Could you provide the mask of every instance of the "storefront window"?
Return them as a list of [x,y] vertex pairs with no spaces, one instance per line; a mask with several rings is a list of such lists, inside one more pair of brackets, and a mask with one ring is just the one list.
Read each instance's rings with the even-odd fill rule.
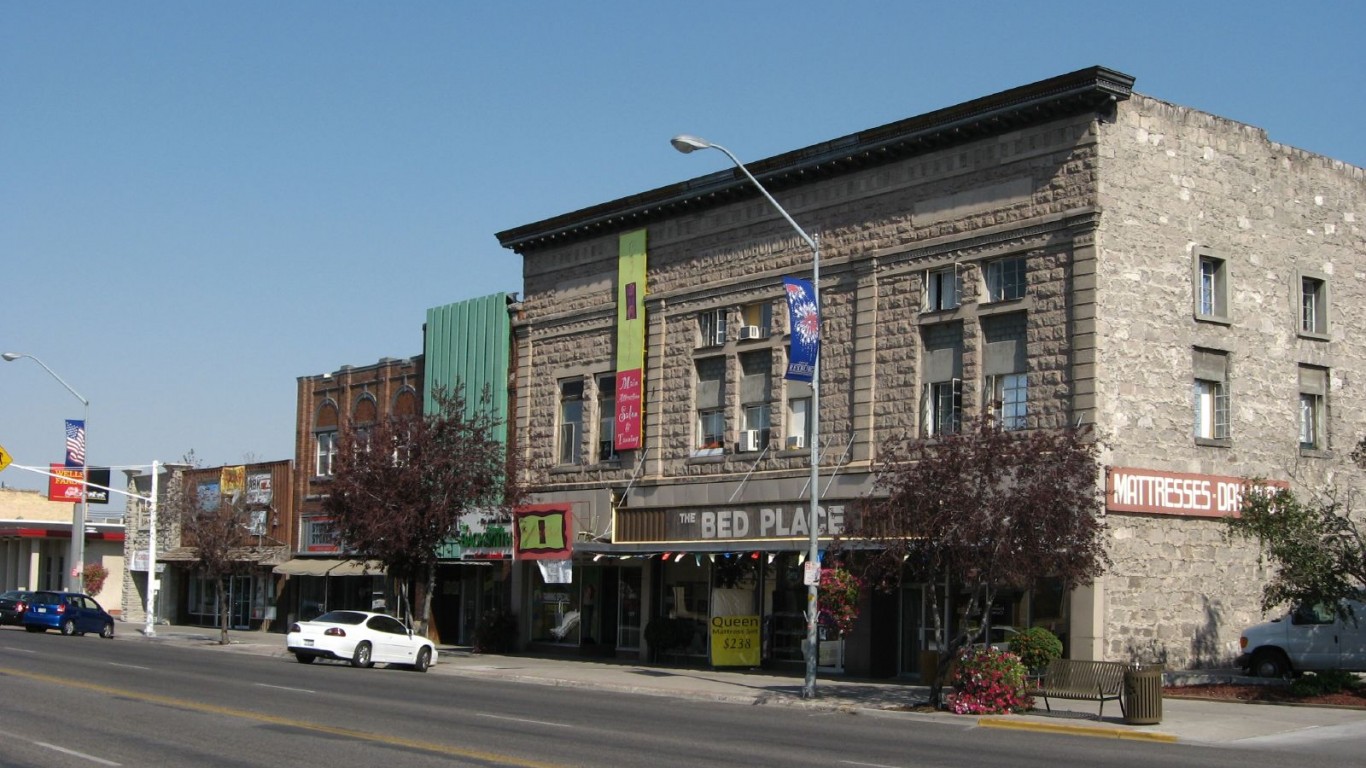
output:
[[546,584],[539,569],[532,569],[532,590],[530,604],[531,619],[530,623],[531,641],[578,645],[580,639],[580,625],[582,618],[579,592],[580,586],[576,584]]
[[776,557],[773,564],[767,566],[764,581],[766,588],[764,599],[765,616],[764,635],[765,657],[777,661],[804,661],[803,645],[807,634],[807,625],[805,612],[808,588],[802,583],[802,568],[795,553],[783,553]]
[[618,628],[616,642],[618,649],[638,649],[641,644],[641,604],[642,572],[636,568],[624,568],[620,571],[618,599]]
[[663,594],[661,603],[663,615],[671,619],[679,620],[679,626],[686,628],[677,646],[666,650],[670,653],[691,656],[705,656],[708,652],[708,622],[710,618],[709,570],[690,557],[680,561],[669,562],[663,565]]

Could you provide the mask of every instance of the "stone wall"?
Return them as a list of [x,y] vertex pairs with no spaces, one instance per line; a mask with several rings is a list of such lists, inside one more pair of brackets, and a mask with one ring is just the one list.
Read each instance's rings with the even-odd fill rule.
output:
[[[1288,481],[1300,492],[1358,480],[1345,457],[1366,426],[1360,411],[1366,348],[1357,340],[1366,308],[1366,237],[1360,225],[1366,209],[1366,176],[1361,169],[1271,142],[1261,129],[1137,95],[1120,105],[1115,122],[1101,125],[1102,219],[1098,241],[1098,411],[1110,448],[1106,458],[1111,465],[1229,476],[1259,475]],[[1225,541],[1223,521],[1115,515],[1109,519],[1115,568],[1105,578],[1105,652],[1109,658],[1157,657],[1176,667],[1226,664],[1236,652],[1240,629],[1261,619],[1258,596],[1266,577],[1251,546]],[[1228,353],[1231,437],[1227,445],[1197,445],[1192,433],[1192,350],[1197,347]],[[1298,366],[1304,363],[1330,369],[1329,452],[1301,452],[1298,442]],[[1228,324],[1195,320],[1193,269],[1197,246],[1228,260],[1230,311]],[[1327,274],[1331,294],[1330,340],[1309,339],[1297,333],[1299,273]]]

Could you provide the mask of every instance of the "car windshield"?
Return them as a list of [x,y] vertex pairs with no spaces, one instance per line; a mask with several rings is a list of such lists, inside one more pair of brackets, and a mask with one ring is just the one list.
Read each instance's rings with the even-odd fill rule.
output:
[[319,623],[327,623],[351,625],[358,625],[365,621],[366,615],[362,613],[351,611],[330,611],[316,618],[312,621]]

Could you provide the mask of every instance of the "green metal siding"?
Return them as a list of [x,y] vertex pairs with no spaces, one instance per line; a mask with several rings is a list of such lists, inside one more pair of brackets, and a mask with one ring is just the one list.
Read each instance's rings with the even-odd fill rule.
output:
[[430,414],[436,409],[431,395],[438,386],[450,390],[460,384],[464,386],[468,416],[479,405],[486,386],[490,392],[492,412],[503,423],[498,432],[498,438],[506,442],[508,411],[508,379],[511,338],[511,324],[508,312],[509,294],[499,293],[427,309],[424,342],[424,412]]

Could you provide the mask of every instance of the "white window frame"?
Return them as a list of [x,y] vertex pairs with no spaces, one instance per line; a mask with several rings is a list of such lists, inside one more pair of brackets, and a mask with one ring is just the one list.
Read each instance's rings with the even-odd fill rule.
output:
[[1024,256],[1010,256],[989,261],[984,266],[985,293],[989,303],[1016,300],[1024,297],[1026,289],[1026,260]]
[[[556,463],[562,466],[582,464],[583,459],[582,435],[584,412],[583,383],[581,379],[561,380],[557,388],[558,397],[556,437]],[[577,418],[571,418],[571,410],[577,408]]]
[[767,402],[752,403],[742,406],[742,417],[741,426],[743,431],[759,431],[760,451],[771,441],[771,405]]
[[1211,321],[1227,322],[1229,317],[1229,268],[1226,260],[1203,248],[1197,248],[1195,252],[1194,265],[1194,310],[1196,319]]
[[956,264],[926,270],[924,279],[925,283],[923,311],[928,312],[949,311],[961,305],[961,282]]
[[723,308],[701,312],[698,316],[698,326],[700,338],[699,347],[712,347],[723,346],[726,342],[728,329],[727,324],[727,310]]
[[956,434],[961,430],[962,420],[962,380],[958,378],[945,381],[925,383],[922,394],[922,434],[927,437],[933,437],[944,434]]
[[1326,337],[1329,332],[1329,306],[1328,283],[1326,279],[1317,275],[1301,274],[1300,279],[1298,323],[1300,335],[1315,337]]
[[1229,419],[1229,396],[1227,382],[1196,378],[1194,384],[1193,392],[1194,404],[1194,435],[1197,439],[1210,440],[1226,440],[1230,438]]
[[793,438],[800,438],[802,442],[801,447],[793,446],[792,450],[810,449],[811,441],[810,418],[812,403],[812,396],[788,398],[786,408],[784,449],[789,445],[789,440]]
[[338,448],[338,432],[333,430],[315,432],[315,477],[331,477],[333,473],[333,464]]
[[989,416],[1002,428],[1008,430],[1022,429],[1027,426],[1028,404],[1028,387],[1027,374],[1022,372],[986,376],[985,388],[989,399],[987,411]]
[[1301,392],[1299,396],[1299,445],[1302,450],[1326,450],[1326,444],[1324,437],[1324,395]]
[[725,408],[708,408],[697,411],[696,434],[696,450],[700,451],[715,450],[723,450],[725,442]]

